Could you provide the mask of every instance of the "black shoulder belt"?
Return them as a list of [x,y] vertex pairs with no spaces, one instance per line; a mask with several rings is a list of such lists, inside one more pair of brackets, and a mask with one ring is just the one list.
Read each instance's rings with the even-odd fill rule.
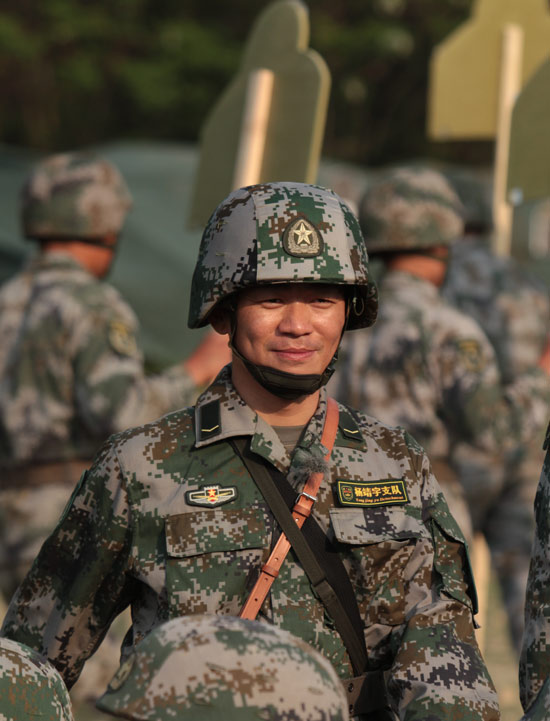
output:
[[231,444],[241,459],[264,497],[280,527],[287,537],[311,583],[313,589],[325,607],[345,645],[356,677],[343,682],[350,706],[350,716],[358,715],[373,721],[386,721],[394,718],[388,703],[384,678],[382,670],[368,670],[369,664],[364,636],[363,626],[354,591],[347,572],[337,551],[311,514],[300,531],[290,513],[297,495],[285,475],[269,464],[261,462],[250,452],[248,439],[242,437],[231,439]]

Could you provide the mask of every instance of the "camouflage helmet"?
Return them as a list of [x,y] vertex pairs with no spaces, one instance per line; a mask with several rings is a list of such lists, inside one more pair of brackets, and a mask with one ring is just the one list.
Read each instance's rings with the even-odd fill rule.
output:
[[208,316],[218,303],[236,291],[255,285],[279,283],[314,283],[333,284],[349,287],[355,297],[348,319],[347,328],[352,329],[370,326],[376,318],[377,306],[376,285],[370,280],[366,249],[357,219],[346,204],[332,191],[318,186],[289,182],[273,182],[241,188],[231,193],[213,212],[204,231],[192,282],[188,326],[195,329],[209,323]]
[[444,173],[458,196],[462,205],[465,228],[465,233],[470,233],[482,235],[491,233],[494,227],[492,202],[492,181],[481,174],[470,169],[454,167],[446,169]]
[[21,214],[23,231],[26,237],[37,239],[98,240],[112,233],[119,234],[132,201],[128,188],[120,173],[112,163],[88,153],[71,153],[51,156],[39,163],[26,182],[21,192]]
[[150,632],[122,664],[106,691],[96,704],[98,708],[116,716],[143,721],[235,721],[286,721],[291,718],[295,721],[348,721],[347,702],[343,687],[330,662],[300,639],[273,625],[229,616],[208,616],[198,615],[172,619]]
[[71,703],[67,689],[58,671],[39,653],[25,645],[6,638],[0,638],[0,719],[16,719],[20,720],[38,717],[43,721],[73,721]]
[[459,198],[443,175],[433,170],[419,167],[402,167],[386,171],[365,193],[360,203],[359,219],[369,253],[433,247],[450,244],[462,234],[463,228],[462,210]]

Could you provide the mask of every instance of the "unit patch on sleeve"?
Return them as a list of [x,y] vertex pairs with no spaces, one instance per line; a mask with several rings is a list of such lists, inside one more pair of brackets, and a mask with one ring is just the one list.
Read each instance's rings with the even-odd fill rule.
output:
[[404,479],[386,479],[381,480],[362,482],[337,480],[337,493],[339,502],[343,506],[365,507],[386,505],[405,504],[409,501]]
[[191,491],[187,491],[185,495],[186,502],[190,505],[209,507],[219,506],[229,502],[237,498],[237,487],[224,487],[217,485],[209,485],[197,490]]

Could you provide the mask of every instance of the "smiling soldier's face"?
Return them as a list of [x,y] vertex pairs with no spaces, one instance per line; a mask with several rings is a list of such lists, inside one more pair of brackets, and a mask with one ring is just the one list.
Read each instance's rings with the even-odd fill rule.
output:
[[323,373],[337,350],[345,323],[346,305],[343,292],[336,286],[330,285],[301,283],[259,286],[243,291],[239,294],[236,315],[237,321],[234,342],[239,351],[252,363],[299,375]]

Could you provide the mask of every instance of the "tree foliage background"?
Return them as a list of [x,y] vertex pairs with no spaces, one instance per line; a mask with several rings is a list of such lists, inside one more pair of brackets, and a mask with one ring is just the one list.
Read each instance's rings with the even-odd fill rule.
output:
[[[3,142],[47,151],[68,149],[120,138],[166,139],[195,142],[203,119],[236,70],[244,41],[255,18],[269,0],[102,0],[3,0],[0,12],[0,138]],[[429,57],[434,46],[470,15],[471,0],[313,0],[308,3],[311,23],[311,46],[321,53],[329,65],[333,81],[324,148],[324,155],[373,166],[409,157],[427,156],[471,162],[486,162],[490,149],[484,144],[430,144],[425,135],[426,95]]]

